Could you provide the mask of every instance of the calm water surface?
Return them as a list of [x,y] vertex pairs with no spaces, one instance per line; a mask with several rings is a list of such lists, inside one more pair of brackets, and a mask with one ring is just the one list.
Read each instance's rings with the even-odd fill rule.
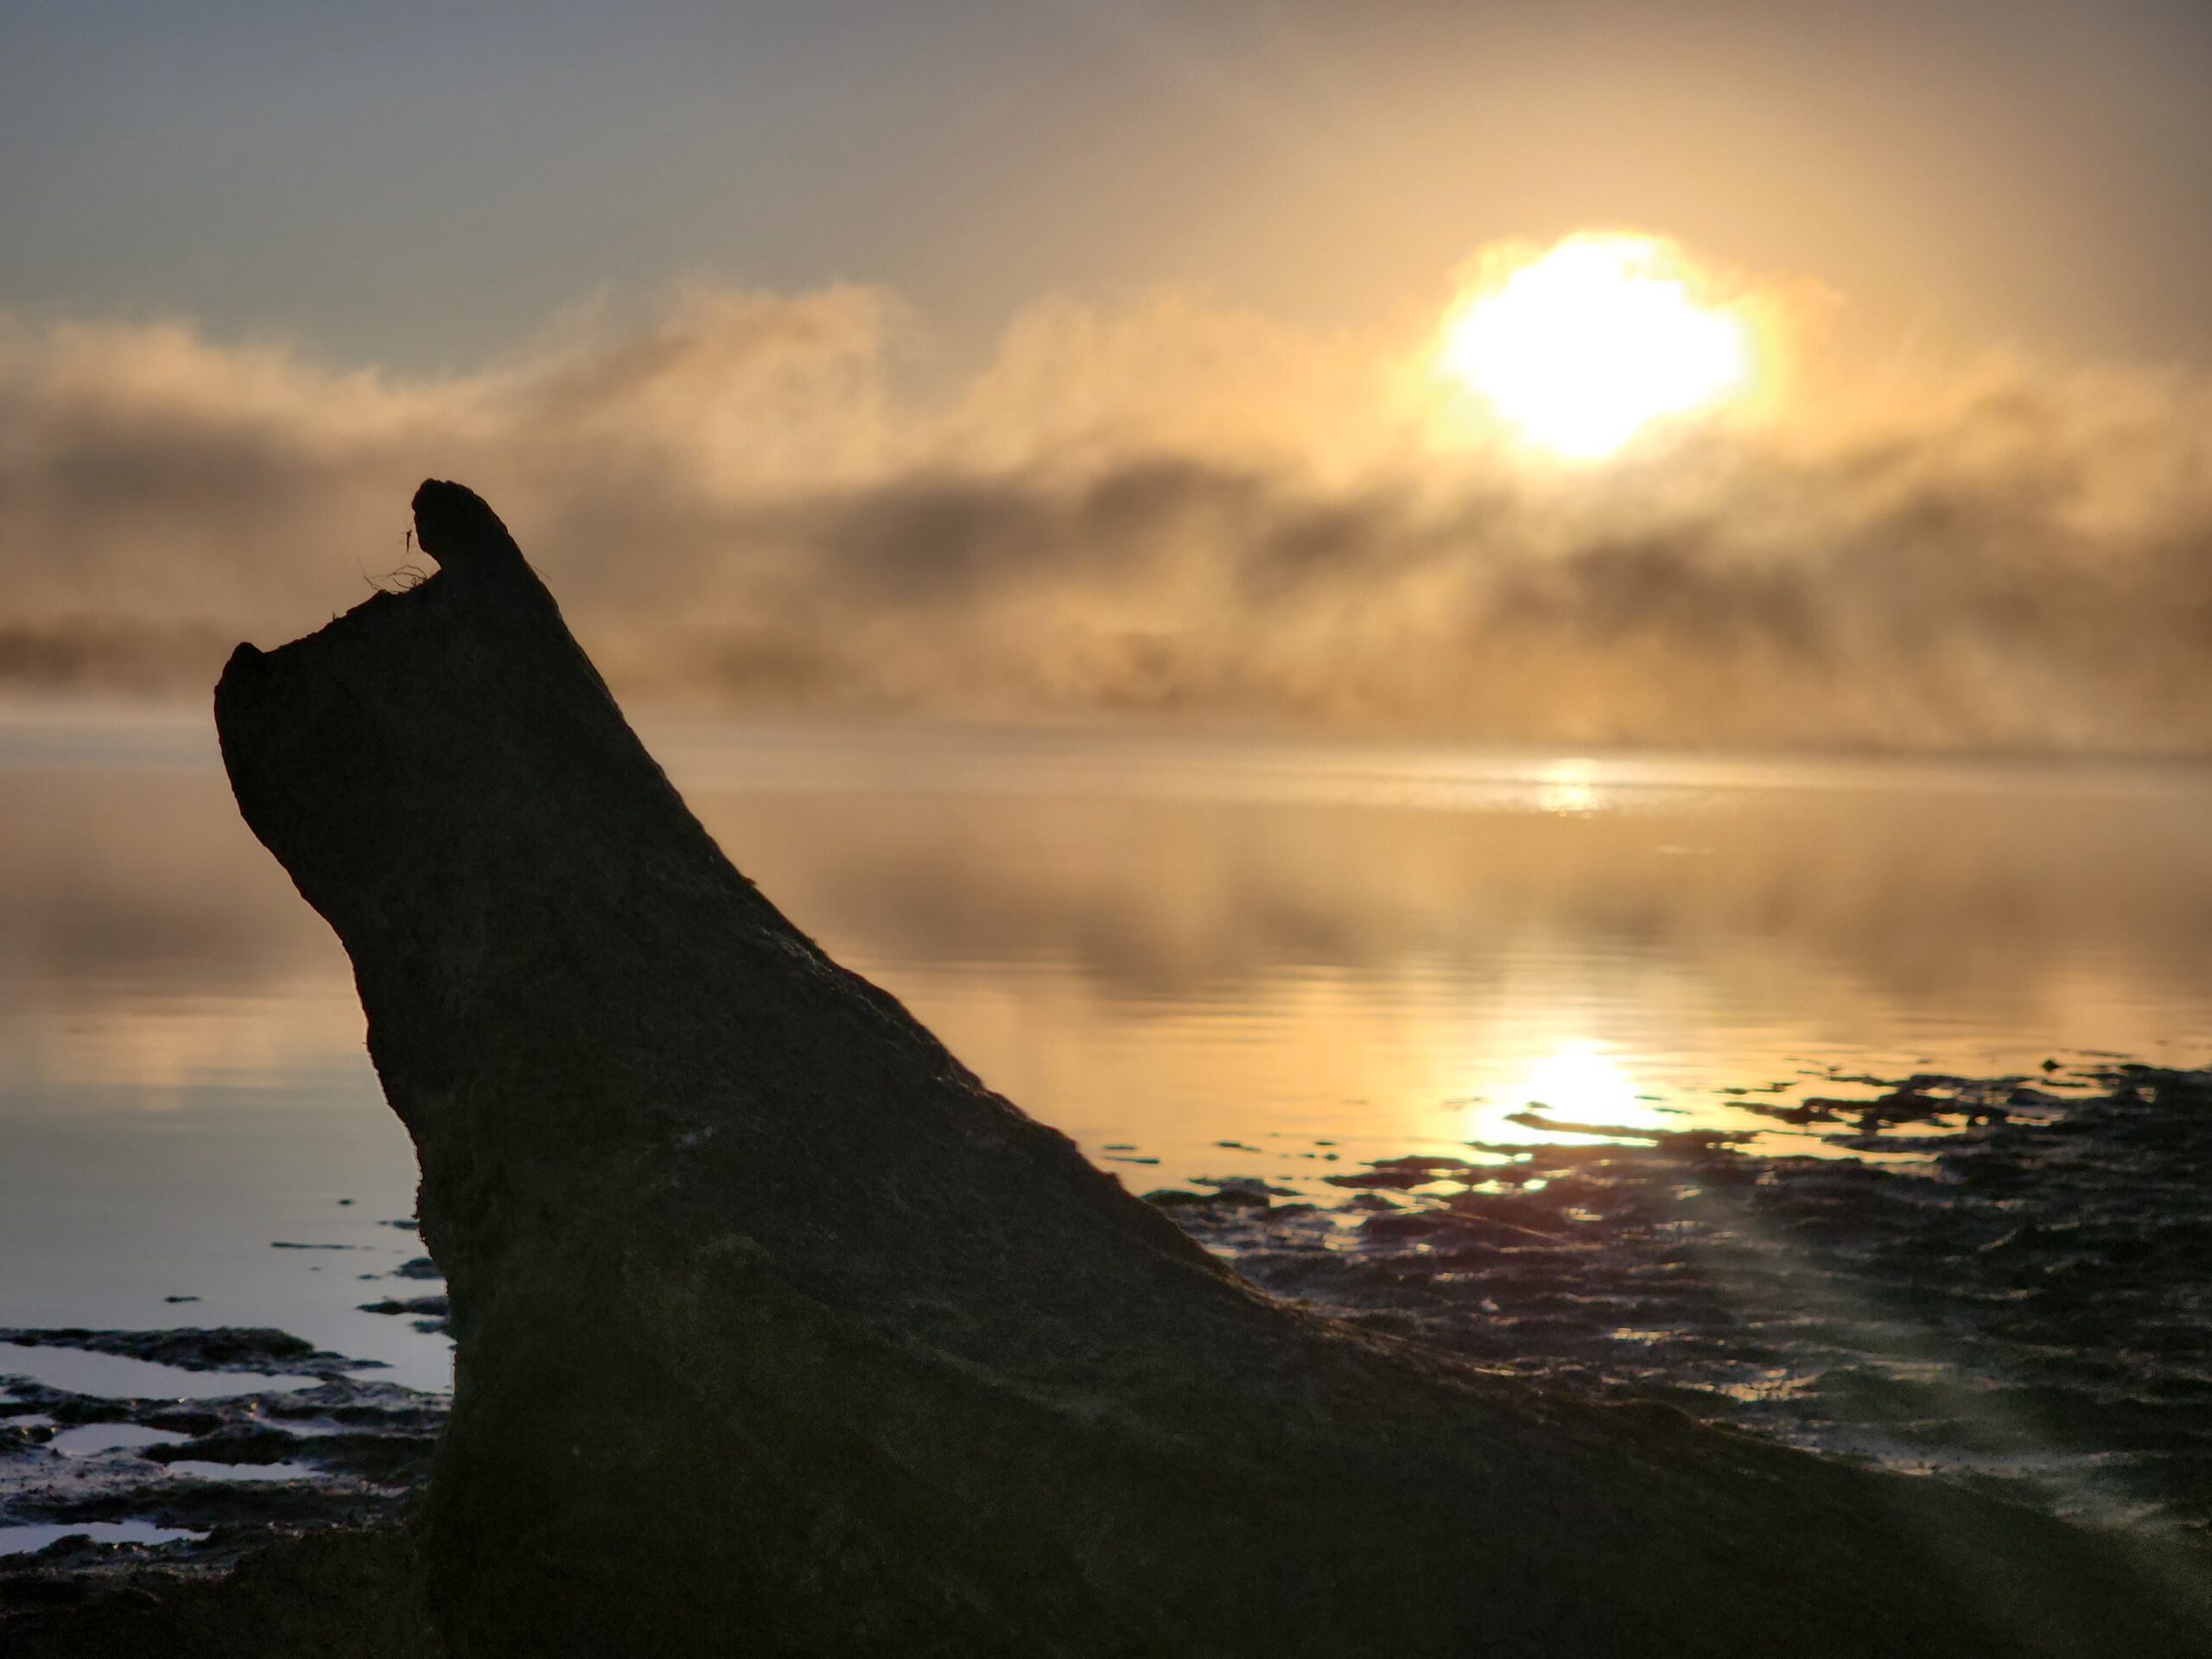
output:
[[[1233,1173],[1338,1201],[1325,1176],[1408,1153],[1488,1159],[1574,1123],[1750,1130],[1760,1153],[1832,1150],[1726,1091],[1850,1072],[2019,1072],[2103,1052],[2182,1065],[2212,1059],[2212,773],[2174,767],[1633,759],[1210,741],[659,724],[646,735],[732,858],[836,956],[891,988],[989,1082],[1141,1191]],[[411,1151],[377,1093],[344,955],[236,817],[204,716],[16,709],[0,732],[0,1325],[276,1325],[333,1350],[391,1361],[396,1380],[436,1387],[447,1375],[444,1341],[357,1305],[410,1290],[391,1272],[414,1255]]]

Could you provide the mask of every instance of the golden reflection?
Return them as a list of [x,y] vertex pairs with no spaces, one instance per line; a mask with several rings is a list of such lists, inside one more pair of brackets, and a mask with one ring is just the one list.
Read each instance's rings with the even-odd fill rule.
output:
[[[1315,1182],[1375,1159],[1576,1138],[1551,1122],[1747,1132],[1759,1152],[1817,1153],[1821,1135],[1764,1110],[1818,1094],[1859,1095],[1823,1071],[2011,1071],[2086,1045],[2186,1061],[2212,1052],[2212,1015],[2192,990],[2212,975],[2202,832],[2212,784],[2196,772],[1875,764],[1401,753],[1085,740],[792,728],[730,734],[712,748],[676,747],[671,767],[709,826],[776,901],[840,957],[882,980],[992,1084],[1088,1146],[1130,1145],[1122,1172],[1139,1190],[1211,1173]],[[251,840],[213,765],[16,768],[0,779],[22,807],[0,816],[0,1114],[94,1089],[148,1106],[187,1103],[241,1077],[359,1070],[361,1020],[342,950]],[[1890,1156],[1927,1156],[1905,1130]]]
[[1552,765],[1547,770],[1538,789],[1537,800],[1541,811],[1560,816],[1578,816],[1595,810],[1600,804],[1594,771],[1587,761],[1565,759]]
[[1519,1090],[1526,1105],[1566,1125],[1586,1125],[1631,1130],[1664,1127],[1667,1119],[1638,1097],[1638,1086],[1621,1064],[1593,1042],[1572,1042],[1537,1058],[1528,1067]]

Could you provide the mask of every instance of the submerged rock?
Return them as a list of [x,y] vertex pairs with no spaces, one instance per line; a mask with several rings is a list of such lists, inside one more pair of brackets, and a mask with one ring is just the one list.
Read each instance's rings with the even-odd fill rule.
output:
[[376,1302],[359,1305],[362,1311],[385,1315],[412,1317],[416,1330],[442,1332],[448,1329],[448,1298],[443,1295],[428,1295],[409,1299],[386,1298]]
[[378,1072],[422,1160],[422,1234],[448,1281],[457,1391],[423,1515],[429,1607],[454,1655],[1137,1656],[2182,1651],[2208,1641],[2201,1562],[2142,1541],[2095,1536],[1956,1490],[1836,1465],[1656,1413],[1594,1407],[1273,1300],[1239,1280],[1058,1135],[992,1093],[884,992],[834,963],[732,868],[651,760],[499,519],[467,489],[431,482],[416,498],[418,537],[442,571],[271,653],[241,645],[217,689],[217,723],[241,810],[353,957]]

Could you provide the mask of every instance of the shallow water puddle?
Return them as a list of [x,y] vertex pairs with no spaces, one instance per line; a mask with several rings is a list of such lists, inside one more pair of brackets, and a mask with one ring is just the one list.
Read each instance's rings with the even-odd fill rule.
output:
[[171,1474],[225,1482],[278,1482],[315,1479],[321,1478],[321,1471],[308,1465],[290,1461],[270,1464],[239,1464],[192,1459],[171,1461],[167,1466]]
[[59,1432],[48,1444],[51,1450],[65,1457],[86,1458],[118,1451],[136,1451],[150,1446],[183,1444],[193,1437],[180,1432],[128,1423],[99,1423],[82,1425]]
[[0,1342],[0,1373],[27,1376],[44,1385],[80,1394],[114,1398],[214,1399],[252,1394],[296,1391],[317,1386],[316,1378],[242,1372],[195,1371],[147,1361],[78,1349]]

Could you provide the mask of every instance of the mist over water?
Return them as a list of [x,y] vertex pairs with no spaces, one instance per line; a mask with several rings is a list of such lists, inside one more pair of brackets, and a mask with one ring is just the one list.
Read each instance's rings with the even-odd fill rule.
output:
[[927,335],[897,294],[847,287],[784,294],[696,287],[632,324],[576,322],[514,359],[432,377],[332,365],[296,348],[229,344],[188,324],[92,320],[35,327],[0,311],[0,685],[79,694],[203,688],[236,639],[296,636],[378,585],[404,585],[427,571],[397,507],[427,469],[466,480],[500,509],[620,693],[752,718],[901,716],[976,721],[1143,722],[1485,744],[1948,753],[2212,755],[2212,597],[2203,551],[2212,536],[2212,378],[2201,371],[1827,336],[1796,280],[1745,274],[1745,302],[1795,320],[1766,392],[1687,425],[1659,419],[1600,466],[1533,453],[1438,366],[1435,310],[1335,334],[1173,291],[1104,307],[1043,300],[1020,313],[987,357],[927,387],[903,367]]

